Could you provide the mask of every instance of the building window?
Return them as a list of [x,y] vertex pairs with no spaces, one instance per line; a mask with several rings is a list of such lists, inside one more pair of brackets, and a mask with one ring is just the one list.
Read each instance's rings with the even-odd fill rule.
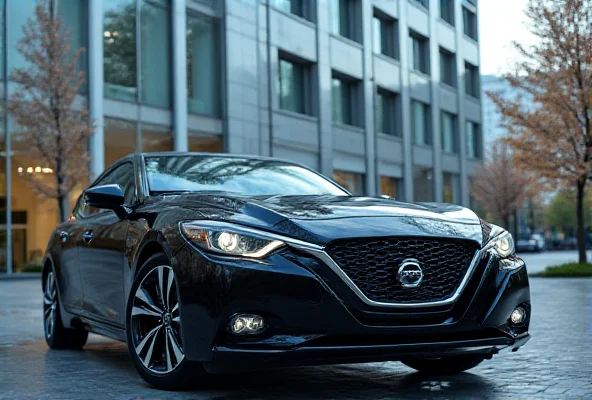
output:
[[441,128],[442,150],[449,153],[458,153],[457,136],[457,117],[454,115],[443,111],[441,114]]
[[429,43],[428,39],[420,35],[410,31],[409,36],[410,67],[413,70],[421,72],[429,75],[430,72],[429,67]]
[[481,147],[482,149],[482,143],[480,125],[474,122],[470,121],[466,121],[466,126],[465,124],[467,146],[466,149],[468,157],[476,159],[482,159]]
[[440,15],[441,19],[453,26],[455,25],[454,14],[454,4],[455,0],[440,0]]
[[479,98],[480,86],[479,71],[478,67],[471,64],[465,61],[465,93],[475,98]]
[[396,22],[395,20],[384,15],[375,10],[373,21],[373,51],[377,54],[382,54],[392,58],[398,58],[397,42],[398,44],[397,35]]
[[333,122],[338,124],[355,125],[359,123],[357,116],[357,112],[359,107],[359,102],[357,101],[358,93],[358,82],[338,76],[334,76],[332,80],[332,92]]
[[136,50],[136,5],[134,0],[103,0],[104,18],[104,75],[105,85],[104,96],[110,98],[133,102],[137,101]]
[[[58,5],[58,14],[62,20],[65,28],[71,30],[70,42],[71,46],[71,53],[73,54],[81,48],[88,49],[88,4],[87,0],[59,0]],[[82,52],[79,57],[77,66],[79,70],[85,73],[84,82],[80,88],[80,93],[87,93],[88,60],[88,56],[87,52]],[[2,20],[0,10],[0,21]],[[0,57],[2,52],[0,47]]]
[[190,152],[218,153],[223,152],[223,144],[222,139],[218,136],[204,136],[195,134],[195,135],[191,132],[189,132],[188,143],[188,147]]
[[216,116],[220,115],[220,72],[219,52],[217,36],[217,26],[212,18],[188,13],[187,18],[187,80],[188,112]]
[[136,134],[137,127],[135,122],[107,118],[105,119],[104,134],[104,140],[105,144],[104,153],[104,164],[106,168],[119,159],[137,151]]
[[456,58],[455,54],[440,47],[440,78],[441,82],[453,87],[457,86],[456,62]]
[[391,197],[390,198],[399,200],[403,198],[403,181],[401,178],[397,178],[386,176],[380,176],[380,195]]
[[430,125],[429,110],[429,106],[423,103],[416,101],[412,101],[412,120],[413,138],[414,144],[423,145],[430,145],[431,143]]
[[415,4],[417,4],[425,8],[425,9],[429,9],[429,0],[410,0]]
[[363,175],[355,173],[335,170],[333,176],[334,181],[354,195],[358,196],[362,196],[364,192],[363,185]]
[[170,127],[142,123],[141,127],[142,149],[143,152],[158,152],[173,151],[173,136]]
[[332,0],[330,3],[331,30],[333,34],[339,35],[359,42],[361,41],[360,34],[357,24],[357,16],[361,15],[361,12],[356,12],[358,7],[358,0]]
[[448,203],[459,204],[461,203],[460,186],[460,176],[456,174],[444,172],[443,175],[443,202]]
[[[0,5],[5,6],[6,11],[5,20],[0,22],[6,22],[7,27],[5,32],[4,25],[0,26],[1,33],[10,32],[5,38],[7,43],[4,49],[7,53],[8,72],[10,73],[11,69],[26,68],[28,64],[23,55],[18,51],[17,47],[19,42],[23,37],[23,26],[27,24],[29,18],[34,18],[35,10],[37,2],[33,0],[23,0],[19,1],[9,0],[6,5],[2,1]],[[4,61],[3,57],[0,63]]]
[[280,53],[279,66],[279,85],[278,83],[280,108],[286,110],[303,114],[311,114],[308,99],[310,80],[310,65],[288,59],[282,57],[286,57]]
[[399,98],[397,94],[378,87],[376,95],[376,103],[375,107],[376,113],[376,131],[382,133],[399,136],[400,134],[398,121],[400,121],[399,106]]
[[463,20],[463,26],[464,34],[469,37],[476,41],[478,40],[477,25],[477,18],[475,13],[467,8],[467,7],[462,6]]
[[434,193],[434,186],[433,173],[432,169],[415,166],[413,168],[413,193],[415,202],[431,202],[435,200]]
[[148,105],[157,106],[167,108],[171,106],[171,66],[172,62],[171,39],[171,28],[169,10],[166,2],[161,1],[149,1],[143,0],[141,4],[140,17],[141,39],[141,102]]
[[309,8],[308,0],[273,0],[273,5],[284,12],[292,14],[311,20],[311,14]]

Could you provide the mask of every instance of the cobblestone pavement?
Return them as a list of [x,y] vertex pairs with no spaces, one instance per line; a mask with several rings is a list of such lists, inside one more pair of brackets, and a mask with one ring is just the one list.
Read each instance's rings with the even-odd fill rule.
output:
[[592,279],[548,279],[536,278],[531,280],[533,300],[532,340],[516,353],[504,352],[467,373],[452,377],[423,377],[399,363],[391,362],[368,364],[296,368],[218,377],[200,391],[171,393],[156,390],[146,385],[137,374],[130,361],[125,344],[92,335],[83,351],[50,351],[43,341],[41,325],[41,294],[39,281],[0,281],[0,399],[164,399],[331,399],[433,399],[560,399],[569,398],[592,399]]

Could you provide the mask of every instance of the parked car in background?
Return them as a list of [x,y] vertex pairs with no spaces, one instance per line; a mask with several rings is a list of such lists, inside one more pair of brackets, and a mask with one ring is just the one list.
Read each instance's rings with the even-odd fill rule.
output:
[[533,252],[538,252],[546,250],[545,240],[543,236],[539,234],[530,234],[532,235],[520,236],[516,244],[516,250],[519,252],[524,252],[528,251]]
[[578,245],[577,242],[577,238],[573,237],[568,237],[559,243],[559,249],[564,250],[572,250],[577,249]]

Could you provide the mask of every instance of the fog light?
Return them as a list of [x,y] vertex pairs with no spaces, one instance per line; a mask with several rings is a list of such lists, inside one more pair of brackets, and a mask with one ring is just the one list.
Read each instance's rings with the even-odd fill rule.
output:
[[264,318],[258,315],[244,314],[240,314],[231,318],[230,323],[230,329],[233,334],[257,334],[261,332],[265,329],[266,325]]
[[510,317],[511,322],[516,325],[519,325],[525,322],[526,320],[527,315],[525,310],[521,307],[516,307],[514,311],[512,313]]

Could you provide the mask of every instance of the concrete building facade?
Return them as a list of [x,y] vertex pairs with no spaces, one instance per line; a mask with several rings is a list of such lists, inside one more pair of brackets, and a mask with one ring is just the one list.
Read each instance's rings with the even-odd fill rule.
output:
[[[470,205],[469,180],[482,158],[482,143],[477,0],[54,0],[56,12],[72,30],[72,46],[87,48],[79,64],[88,76],[79,100],[88,104],[95,131],[89,146],[91,156],[90,173],[94,177],[115,160],[131,152],[172,150],[241,153],[281,157],[308,165],[360,195],[386,195],[408,201],[442,201]],[[26,144],[20,142],[3,104],[18,87],[9,79],[10,71],[27,65],[15,48],[22,35],[22,25],[32,16],[35,0],[0,0],[0,117],[4,150],[1,156],[0,196],[3,200],[4,225],[0,225],[0,271],[19,271],[39,258],[57,218],[57,205],[30,194],[22,175],[28,171],[52,172],[27,157]]]

